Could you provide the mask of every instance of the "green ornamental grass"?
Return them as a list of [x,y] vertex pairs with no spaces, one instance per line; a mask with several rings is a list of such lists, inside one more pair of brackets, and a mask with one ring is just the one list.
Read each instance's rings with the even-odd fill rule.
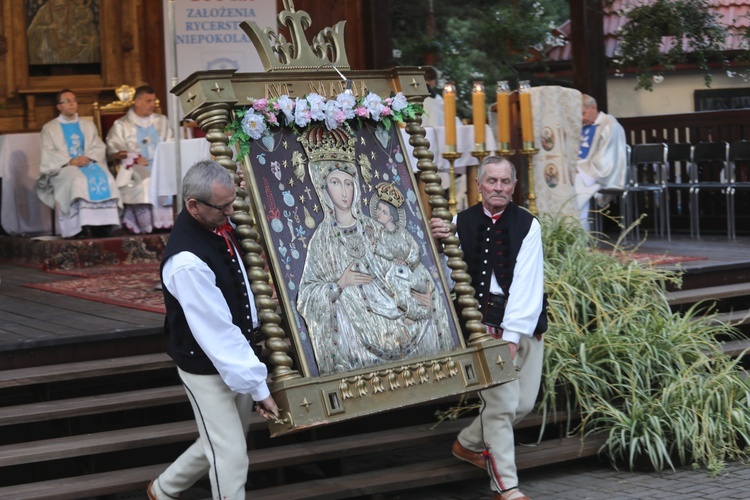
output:
[[631,469],[648,465],[657,470],[691,463],[717,474],[728,460],[746,459],[750,450],[750,387],[739,361],[723,354],[717,337],[734,338],[739,332],[724,324],[709,324],[700,320],[702,314],[695,306],[684,313],[672,313],[665,292],[666,282],[681,284],[680,276],[674,272],[637,262],[616,244],[608,251],[599,251],[599,241],[569,220],[544,216],[542,220],[544,237],[546,285],[550,306],[550,327],[546,336],[544,373],[537,410],[548,416],[560,410],[582,418],[569,421],[568,432],[584,436],[605,432],[609,438],[601,450],[615,466],[626,464]]

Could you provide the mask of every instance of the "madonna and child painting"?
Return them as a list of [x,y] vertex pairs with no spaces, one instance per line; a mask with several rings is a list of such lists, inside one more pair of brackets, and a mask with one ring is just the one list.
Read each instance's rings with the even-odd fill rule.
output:
[[250,186],[274,281],[304,376],[319,376],[342,373],[449,352],[462,347],[459,330],[442,267],[427,227],[428,219],[424,213],[397,126],[386,128],[382,123],[329,129],[322,125],[312,126],[300,134],[283,127],[252,142],[248,158]]

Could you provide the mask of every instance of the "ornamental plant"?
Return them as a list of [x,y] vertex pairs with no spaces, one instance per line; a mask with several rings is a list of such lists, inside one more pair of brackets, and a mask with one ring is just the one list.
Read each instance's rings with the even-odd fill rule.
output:
[[710,86],[712,79],[708,65],[710,61],[720,61],[726,37],[727,27],[720,23],[714,11],[710,0],[653,0],[623,12],[629,21],[619,29],[618,36],[621,43],[614,62],[619,72],[634,67],[637,74],[636,90],[643,88],[649,91],[653,89],[654,77],[665,71],[673,70],[677,64],[695,61],[703,72],[706,86]]
[[235,110],[232,122],[227,127],[226,132],[231,135],[229,146],[239,145],[239,156],[243,157],[249,153],[251,140],[260,139],[270,128],[286,126],[299,132],[316,123],[324,123],[329,131],[342,126],[351,130],[351,122],[356,120],[361,127],[363,119],[382,123],[388,131],[393,123],[403,123],[407,119],[413,119],[424,111],[421,104],[409,103],[401,91],[384,99],[371,92],[359,99],[349,92],[343,92],[331,100],[314,92],[298,99],[285,95],[270,99],[261,98],[252,100],[249,106]]
[[705,467],[713,474],[721,471],[726,461],[747,459],[750,445],[750,384],[744,378],[740,361],[723,354],[718,338],[735,338],[739,332],[725,324],[706,323],[699,305],[683,313],[672,312],[666,297],[665,283],[681,283],[679,274],[628,258],[628,252],[616,245],[608,251],[596,250],[601,244],[576,224],[548,216],[543,219],[546,285],[550,306],[550,329],[546,335],[544,372],[538,410],[547,416],[561,408],[582,418],[579,424],[569,423],[569,430],[583,436],[604,432],[608,438],[601,451],[614,464],[634,468],[649,465],[656,470],[688,464]]
[[[679,285],[681,280],[677,273],[629,258],[629,253],[617,244],[605,251],[598,250],[602,244],[570,218],[543,216],[542,221],[545,262],[545,286],[549,302],[549,329],[545,336],[544,368],[537,409],[547,420],[557,412],[565,412],[569,419],[566,430],[569,435],[587,436],[603,433],[608,437],[600,452],[615,465],[634,469],[649,465],[656,470],[688,464],[704,467],[712,474],[720,472],[728,460],[747,460],[750,453],[750,386],[738,361],[722,353],[718,338],[735,338],[738,332],[725,324],[704,322],[697,306],[683,313],[671,312],[664,286],[669,282]],[[452,419],[478,408],[478,404],[462,401],[459,405],[437,414],[439,419]]]

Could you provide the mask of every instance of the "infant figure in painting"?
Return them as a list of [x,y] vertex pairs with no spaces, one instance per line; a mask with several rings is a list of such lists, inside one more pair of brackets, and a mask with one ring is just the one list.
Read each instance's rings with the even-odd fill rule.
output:
[[391,292],[396,301],[397,307],[404,313],[406,322],[410,324],[418,320],[425,320],[432,316],[431,289],[431,277],[420,261],[421,248],[413,237],[405,229],[405,214],[403,210],[404,197],[393,184],[382,182],[376,186],[376,193],[372,198],[370,205],[373,217],[380,225],[374,238],[376,255],[383,258],[385,262],[384,284]]

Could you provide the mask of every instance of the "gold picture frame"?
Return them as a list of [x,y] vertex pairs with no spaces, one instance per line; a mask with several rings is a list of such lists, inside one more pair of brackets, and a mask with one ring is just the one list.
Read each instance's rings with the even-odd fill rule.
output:
[[[332,131],[318,124],[300,134],[291,128],[278,128],[251,143],[245,176],[256,221],[260,226],[266,256],[302,376],[314,377],[407,361],[465,347],[439,255],[430,236],[428,220],[398,127],[387,129],[382,122],[364,122]],[[342,201],[333,199],[347,181],[352,189]],[[346,273],[361,282],[342,287],[338,284]],[[344,211],[337,204],[350,204]]]

